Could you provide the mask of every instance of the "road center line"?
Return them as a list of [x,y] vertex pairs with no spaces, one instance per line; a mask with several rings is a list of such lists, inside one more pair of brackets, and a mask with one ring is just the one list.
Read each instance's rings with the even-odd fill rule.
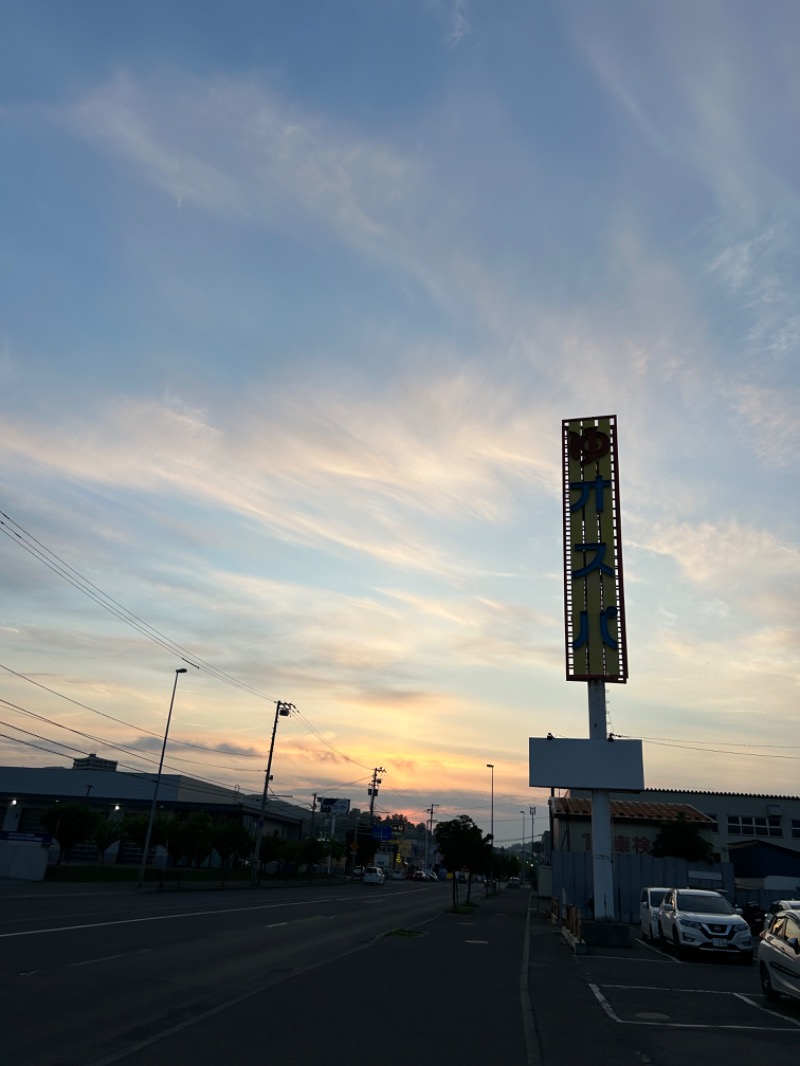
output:
[[292,902],[284,902],[245,907],[172,913],[145,917],[79,924],[32,930],[23,930],[14,932],[0,933],[0,939],[38,935],[57,932],[72,931],[169,920],[202,916],[223,916],[254,911],[303,906],[313,903],[330,902],[330,897],[322,897],[318,899],[309,899]]

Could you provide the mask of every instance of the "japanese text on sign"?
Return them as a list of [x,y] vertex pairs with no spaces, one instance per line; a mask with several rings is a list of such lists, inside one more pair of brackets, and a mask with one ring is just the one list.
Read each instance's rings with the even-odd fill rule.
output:
[[562,423],[566,658],[568,680],[601,680],[624,683],[628,677],[624,611],[616,415],[581,419],[566,420]]

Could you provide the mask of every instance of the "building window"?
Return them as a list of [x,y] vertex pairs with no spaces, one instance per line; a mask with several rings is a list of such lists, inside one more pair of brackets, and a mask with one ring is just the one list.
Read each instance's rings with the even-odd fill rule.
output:
[[800,838],[800,820],[796,819],[792,819],[792,838]]
[[[727,821],[729,835],[735,835],[769,837],[782,837],[781,816],[769,816],[765,817],[755,816],[744,816],[728,815]],[[800,822],[793,822],[793,836],[795,823],[800,829]]]

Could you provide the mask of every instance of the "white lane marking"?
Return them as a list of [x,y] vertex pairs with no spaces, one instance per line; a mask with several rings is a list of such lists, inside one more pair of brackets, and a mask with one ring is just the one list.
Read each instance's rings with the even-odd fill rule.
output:
[[464,941],[467,944],[476,944],[485,945],[490,942],[487,940],[475,940],[469,939]]
[[692,994],[711,995],[737,995],[739,994],[731,991],[724,990],[692,988],[665,988],[662,986],[647,986],[622,984],[604,983],[602,987],[626,990],[634,990],[668,992],[676,992]]
[[149,953],[152,949],[146,948],[131,952],[121,953],[114,955],[85,960],[68,964],[71,968],[110,961],[115,959],[131,957],[140,954]]
[[520,978],[520,997],[528,1066],[542,1066],[543,1061],[541,1039],[530,993],[529,982],[531,906],[531,897],[529,897],[524,934]]
[[[145,917],[53,927],[41,929],[0,933],[0,939],[38,935],[49,933],[108,927],[192,917],[226,915],[263,910],[277,909],[281,907],[298,907],[313,903],[330,902],[330,896],[317,899],[309,899],[292,902],[287,901],[254,906],[172,913]],[[337,901],[353,899],[358,897],[340,897]],[[365,901],[361,902],[378,902],[376,901]]]

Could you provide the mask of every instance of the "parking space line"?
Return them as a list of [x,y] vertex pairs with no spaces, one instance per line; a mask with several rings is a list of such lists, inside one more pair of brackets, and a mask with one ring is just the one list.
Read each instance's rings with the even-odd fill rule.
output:
[[682,964],[680,960],[673,956],[668,954],[655,944],[641,938],[637,938],[636,943],[646,947],[655,954],[673,963]]
[[[617,1024],[628,1025],[688,1029],[715,1029],[729,1031],[796,1032],[794,1028],[758,1025],[722,1025],[711,1023],[684,1023],[645,1019],[623,1019],[615,1011],[608,1000],[594,983],[588,982],[590,988],[607,1016]],[[695,994],[720,995],[732,995],[764,1011],[782,1022],[788,1022],[795,1026],[800,1026],[795,1020],[765,1009],[745,995],[740,993],[712,990],[684,989],[671,989],[671,991],[685,992]],[[602,987],[638,991],[653,991],[664,992],[663,988],[656,987],[623,985],[605,985]]]
[[800,1029],[800,1021],[790,1017],[781,1014],[767,1007],[743,993],[732,993],[738,998],[743,1000],[751,1006],[755,1007],[773,1017],[778,1018],[782,1021],[789,1022]]
[[619,961],[627,964],[632,962],[635,963],[656,964],[659,957],[663,958],[666,961],[675,962],[682,964],[680,960],[674,959],[669,956],[664,956],[657,952],[656,958],[633,958],[616,955],[610,956],[605,956],[593,953],[591,956],[577,956],[580,958],[591,959],[591,961],[598,960],[604,960]]

